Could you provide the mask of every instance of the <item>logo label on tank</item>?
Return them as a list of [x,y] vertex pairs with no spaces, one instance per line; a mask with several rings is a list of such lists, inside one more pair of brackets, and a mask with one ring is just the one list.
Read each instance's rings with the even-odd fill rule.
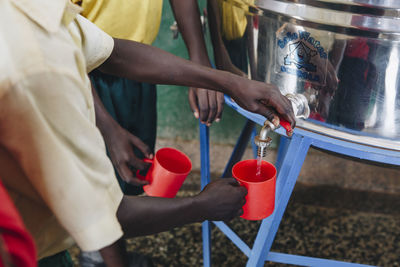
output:
[[[276,67],[275,71],[278,73],[290,75],[314,83],[321,85],[325,85],[328,56],[327,52],[319,38],[318,38],[302,28],[294,26],[282,27],[277,33],[277,42]],[[329,33],[326,33],[322,38],[324,39],[324,43],[329,43],[331,37]]]

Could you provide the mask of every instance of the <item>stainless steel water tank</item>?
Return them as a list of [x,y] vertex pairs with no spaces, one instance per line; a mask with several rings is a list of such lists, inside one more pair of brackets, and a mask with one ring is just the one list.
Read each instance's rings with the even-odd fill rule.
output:
[[[243,38],[251,39],[246,43],[256,49],[249,49],[250,65],[254,69],[252,78],[275,84],[279,87],[282,93],[303,93],[309,100],[312,113],[309,119],[298,121],[298,127],[336,138],[392,150],[400,150],[400,0],[233,0],[225,0],[233,7],[230,12],[244,10],[252,33],[243,34]],[[232,23],[240,12],[229,19],[221,18],[222,23]],[[221,16],[227,16],[225,9]],[[222,24],[222,29],[227,26]]]

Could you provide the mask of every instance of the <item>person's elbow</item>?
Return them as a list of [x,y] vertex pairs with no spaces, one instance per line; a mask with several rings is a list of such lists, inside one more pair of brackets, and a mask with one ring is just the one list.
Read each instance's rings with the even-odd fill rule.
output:
[[123,60],[122,60],[120,48],[121,46],[121,39],[113,38],[114,42],[114,46],[112,51],[109,57],[105,60],[103,64],[100,65],[97,69],[102,72],[107,74],[111,74],[114,75],[120,73],[118,70],[120,69],[123,64]]

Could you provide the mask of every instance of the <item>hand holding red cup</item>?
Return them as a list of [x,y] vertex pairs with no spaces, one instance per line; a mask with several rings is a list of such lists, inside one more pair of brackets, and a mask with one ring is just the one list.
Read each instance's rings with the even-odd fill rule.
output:
[[171,198],[175,197],[187,176],[191,170],[192,166],[190,159],[182,152],[173,148],[162,148],[156,152],[154,159],[144,159],[145,162],[151,163],[151,165],[146,175],[147,176],[142,176],[137,172],[136,176],[149,182],[148,185],[143,186],[144,191],[150,196]]
[[261,220],[271,215],[274,210],[275,202],[276,172],[277,173],[276,169],[274,165],[265,161],[261,161],[261,173],[258,177],[256,174],[257,170],[257,159],[247,160],[241,161],[235,164],[232,170],[233,177],[240,183],[240,185],[246,188],[248,192],[246,196],[246,203],[243,207],[243,214],[241,217],[248,220]]

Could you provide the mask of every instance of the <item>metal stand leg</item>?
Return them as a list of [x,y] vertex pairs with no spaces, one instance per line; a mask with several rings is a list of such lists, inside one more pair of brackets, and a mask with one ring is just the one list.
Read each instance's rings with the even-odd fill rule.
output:
[[251,138],[250,140],[253,152],[253,157],[256,158],[257,158],[258,148],[258,147],[254,142],[255,136],[256,138],[257,132],[256,127],[254,126],[251,134]]
[[232,177],[232,167],[239,161],[240,161],[247,147],[249,141],[254,131],[255,124],[252,120],[247,120],[245,124],[238,140],[229,160],[223,173],[221,177],[223,178]]
[[282,164],[283,158],[285,155],[287,151],[288,146],[290,142],[290,139],[284,136],[280,136],[280,141],[278,149],[277,157],[275,166],[277,170],[278,174],[280,170]]
[[[200,147],[201,159],[201,190],[210,182],[210,172],[209,149],[209,130],[207,126],[199,122]],[[210,221],[206,221],[202,223],[203,252],[203,260],[204,264],[203,266],[207,267],[211,267],[211,225]]]
[[[285,137],[281,137],[276,166],[278,170],[275,204],[275,212],[268,218],[263,220],[252,248],[250,249],[245,242],[223,222],[213,222],[249,259],[247,263],[248,267],[262,266],[266,260],[280,263],[307,266],[336,266],[351,267],[370,266],[360,264],[320,258],[288,254],[276,252],[270,252],[271,247],[280,223],[296,182],[310,145],[329,151],[355,158],[394,165],[400,165],[400,154],[399,152],[362,145],[322,135],[301,129],[296,129],[294,136],[290,139]],[[254,134],[254,126],[248,121],[245,126],[225,170],[224,175],[230,174],[233,165],[240,160],[251,134]],[[225,96],[226,103],[247,118],[252,120],[261,125],[265,122],[265,118],[242,109],[228,97]],[[206,224],[207,228],[203,227],[208,232],[205,236],[203,231],[203,237],[207,245],[204,245],[205,262],[204,266],[210,266],[210,240],[209,224]],[[203,154],[207,156],[204,160],[208,164],[208,133],[201,134],[202,144],[202,149],[207,152],[206,154],[202,153],[202,167],[203,169]],[[283,129],[276,129],[277,134],[284,135]],[[207,164],[202,171],[208,170],[209,167]],[[202,173],[202,184],[203,182],[203,171]]]
[[282,159],[281,168],[277,178],[276,193],[276,205],[274,213],[270,217],[263,220],[254,243],[251,254],[247,263],[247,266],[251,267],[258,266],[263,266],[264,262],[269,251],[283,215],[292,192],[310,145],[311,141],[307,138],[295,134],[289,142],[286,153]]

